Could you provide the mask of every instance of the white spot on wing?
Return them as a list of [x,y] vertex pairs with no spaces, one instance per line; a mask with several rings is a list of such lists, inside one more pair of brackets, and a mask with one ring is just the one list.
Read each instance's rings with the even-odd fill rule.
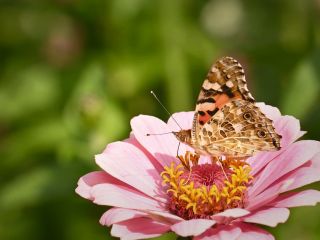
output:
[[211,71],[212,73],[219,72],[219,71],[214,65],[211,69]]
[[221,87],[221,85],[219,83],[215,82],[214,85],[213,83],[211,87],[215,90],[219,90]]
[[250,98],[254,99],[252,95],[249,93],[248,94],[249,98]]
[[242,109],[241,108],[236,110],[236,114],[239,116],[241,113],[242,115]]
[[207,90],[211,88],[211,84],[207,78],[204,82],[202,87],[205,89],[207,89]]
[[212,111],[215,107],[215,104],[213,103],[204,102],[206,103],[198,104],[197,103],[196,110],[196,111],[201,110],[205,111],[210,110]]
[[243,125],[238,123],[239,124],[234,124],[233,126],[235,130],[236,133],[240,133],[243,127]]
[[209,90],[207,89],[212,89],[216,91],[220,89],[221,89],[221,85],[220,84],[216,82],[212,83],[207,79],[204,81],[202,88],[203,86],[203,88]]
[[216,120],[220,121],[224,119],[224,114],[221,110],[217,112],[214,117]]
[[233,81],[230,81],[230,80],[226,82],[226,86],[230,88],[231,88],[235,85],[231,82]]
[[213,132],[213,129],[211,125],[207,124],[206,127],[207,132]]

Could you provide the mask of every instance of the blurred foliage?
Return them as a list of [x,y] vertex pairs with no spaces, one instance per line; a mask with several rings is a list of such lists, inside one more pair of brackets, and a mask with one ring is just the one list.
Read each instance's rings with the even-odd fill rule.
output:
[[[249,86],[256,99],[279,107],[284,114],[292,114],[300,119],[303,129],[308,131],[306,138],[319,140],[320,132],[319,90],[320,62],[320,0],[273,0],[265,1],[213,0],[209,1],[127,0],[53,0],[49,1],[37,0],[2,0],[0,4],[0,107],[0,183],[0,239],[109,239],[109,230],[99,225],[98,219],[106,208],[96,206],[77,196],[74,192],[78,178],[84,174],[97,168],[94,162],[94,154],[100,153],[107,143],[126,138],[130,131],[129,121],[135,115],[148,114],[167,119],[166,114],[148,92],[153,88],[172,112],[192,110],[201,84],[211,63],[221,56],[228,55],[236,57],[245,67]],[[293,209],[290,221],[271,230],[278,239],[320,239],[320,206],[313,208]]]

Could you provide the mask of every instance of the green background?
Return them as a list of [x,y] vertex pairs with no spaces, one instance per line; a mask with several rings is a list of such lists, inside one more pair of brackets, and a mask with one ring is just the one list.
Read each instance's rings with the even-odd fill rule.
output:
[[[94,164],[94,155],[102,151],[107,143],[126,138],[130,131],[129,120],[137,114],[150,114],[165,120],[169,117],[149,93],[153,89],[172,112],[192,110],[202,82],[211,64],[219,57],[229,55],[239,60],[245,68],[249,87],[257,100],[279,107],[282,113],[293,115],[301,120],[302,129],[308,131],[304,138],[319,140],[320,132],[319,90],[320,86],[320,1],[282,0],[255,1],[223,0],[210,1],[128,0],[50,0],[2,0],[0,4],[0,209],[0,239],[109,239],[109,229],[99,225],[98,220],[106,208],[98,206],[77,196],[74,192],[78,178],[88,172],[99,168]],[[288,222],[270,230],[279,239],[320,239],[320,205],[313,207],[292,209]],[[319,188],[316,183],[312,187]]]

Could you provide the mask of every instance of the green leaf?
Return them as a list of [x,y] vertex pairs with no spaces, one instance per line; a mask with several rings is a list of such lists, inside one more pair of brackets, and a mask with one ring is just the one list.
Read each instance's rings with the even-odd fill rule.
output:
[[0,106],[6,106],[0,110],[0,118],[9,121],[15,120],[28,115],[32,116],[35,112],[45,110],[54,105],[57,100],[59,92],[56,76],[49,68],[41,65],[37,65],[33,66],[30,66],[26,69],[19,69],[11,75],[7,76],[7,81],[0,86]]
[[282,103],[281,108],[285,114],[293,115],[300,119],[306,117],[315,102],[319,92],[319,84],[314,67],[309,59],[300,63],[296,70],[293,74],[292,78],[291,83],[286,86],[283,95]]
[[40,201],[47,199],[48,197],[52,197],[52,193],[49,194],[46,189],[54,180],[56,173],[53,169],[44,167],[38,168],[31,171],[18,177],[14,180],[6,184],[0,191],[0,211],[7,210],[15,209],[34,204]]
[[40,120],[31,125],[26,125],[28,126],[19,131],[14,132],[9,135],[4,143],[0,145],[0,153],[2,154],[3,158],[0,164],[1,168],[7,168],[6,171],[14,169],[18,166],[19,167],[25,166],[32,163],[42,161],[37,158],[34,158],[33,155],[46,152],[54,152],[67,137],[66,129],[60,119],[51,119],[43,118],[40,122]]
[[174,233],[172,232],[168,232],[170,233],[166,233],[158,237],[154,238],[151,239],[153,240],[173,240],[177,239],[178,236]]

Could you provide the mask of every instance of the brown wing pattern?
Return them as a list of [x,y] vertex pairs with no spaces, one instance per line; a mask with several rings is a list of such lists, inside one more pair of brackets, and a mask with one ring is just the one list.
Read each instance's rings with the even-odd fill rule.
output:
[[233,99],[243,99],[250,102],[254,102],[255,101],[248,89],[245,78],[244,70],[238,61],[230,57],[223,57],[216,62],[211,68],[204,81],[197,101],[196,110],[197,115],[195,120],[197,121],[200,126],[204,125],[220,108],[228,102]]
[[203,84],[198,98],[191,131],[189,130],[183,130],[175,134],[180,141],[184,142],[192,147],[199,153],[214,156],[239,157],[241,158],[251,156],[260,151],[270,151],[280,149],[280,142],[281,136],[276,133],[273,124],[272,120],[266,117],[256,105],[254,99],[247,88],[244,71],[238,61],[230,57],[223,57],[214,64],[210,70]]
[[233,100],[222,107],[201,129],[199,133],[196,145],[196,148],[208,154],[220,156],[221,155],[243,157],[250,156],[260,151],[271,151],[280,149],[280,142],[281,136],[276,133],[272,121],[263,114],[259,108],[252,103],[244,100]]

